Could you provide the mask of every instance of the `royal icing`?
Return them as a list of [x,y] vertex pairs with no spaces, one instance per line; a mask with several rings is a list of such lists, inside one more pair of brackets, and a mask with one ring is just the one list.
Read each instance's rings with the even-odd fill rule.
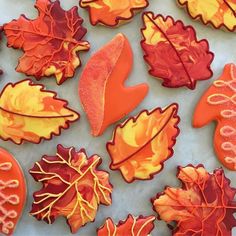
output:
[[[235,93],[231,96],[221,93],[216,93],[209,96],[207,100],[209,104],[214,105],[220,105],[228,103],[231,103],[232,105],[236,105],[236,78],[233,71],[234,67],[232,66],[231,65],[230,71],[230,75],[232,79],[233,80],[227,81],[221,80],[217,80],[212,84],[217,88],[227,88],[231,90]],[[229,141],[226,141],[222,142],[221,147],[224,151],[232,151],[234,154],[234,156],[225,156],[225,161],[230,164],[234,164],[234,168],[236,171],[236,145]],[[220,130],[220,135],[223,137],[229,138],[235,136],[236,136],[236,130],[233,126],[229,125],[224,125]],[[234,117],[236,117],[236,111],[233,109],[222,109],[220,113],[222,117],[226,119],[230,119]]]
[[10,154],[4,150],[0,148],[0,161],[1,159],[0,166],[0,232],[6,235],[12,235],[13,232],[23,209],[26,193],[26,188],[22,172],[18,164]]

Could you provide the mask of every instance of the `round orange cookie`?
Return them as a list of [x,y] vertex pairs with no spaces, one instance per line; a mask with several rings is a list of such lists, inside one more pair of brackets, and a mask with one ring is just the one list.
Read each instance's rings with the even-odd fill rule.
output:
[[19,165],[12,155],[5,150],[0,147],[0,194],[1,198],[0,205],[1,210],[0,213],[0,232],[6,235],[12,235],[15,229],[16,225],[20,218],[23,210],[26,198],[26,186],[24,176],[22,171]]

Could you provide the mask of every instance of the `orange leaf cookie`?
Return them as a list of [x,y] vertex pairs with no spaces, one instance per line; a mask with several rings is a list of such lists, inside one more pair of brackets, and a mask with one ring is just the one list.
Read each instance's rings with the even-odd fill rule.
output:
[[147,7],[149,3],[148,4],[148,0],[80,0],[80,7],[88,9],[90,17],[90,21],[92,25],[95,25],[99,23],[103,25],[114,27],[126,21],[130,21],[134,16],[137,12]]
[[236,171],[236,119],[235,121],[236,113],[236,106],[235,108],[236,100],[236,65],[232,64],[225,65],[224,71],[220,78],[213,82],[213,83],[204,94],[200,100],[195,110],[193,121],[193,126],[197,128],[201,127],[207,124],[213,120],[217,122],[214,138],[214,146],[217,156],[224,166],[232,170]]
[[35,84],[30,80],[24,80],[14,84],[11,83],[7,84],[0,94],[0,138],[4,140],[10,140],[17,144],[21,144],[24,140],[33,143],[39,143],[43,139],[49,140],[54,135],[60,135],[62,128],[66,130],[69,126],[69,123],[73,122],[79,119],[79,114],[67,107],[68,102],[64,100],[56,98],[56,93],[51,91],[45,90],[43,85]]
[[218,29],[219,28],[224,27],[230,31],[234,31],[236,27],[236,1],[234,0],[178,0],[178,3],[183,6],[185,6],[190,16],[194,19],[199,19],[205,24],[211,24],[214,28]]
[[21,216],[25,204],[26,196],[26,191],[27,193],[26,186],[24,176],[20,166],[11,154],[10,154],[4,149],[0,148],[0,195],[1,199],[0,204],[0,233],[7,235],[12,235]]
[[135,217],[131,215],[128,215],[127,219],[124,221],[120,221],[116,226],[112,220],[113,219],[109,218],[106,220],[104,225],[100,227],[97,231],[97,236],[150,236],[151,231],[154,229],[154,224],[155,218],[154,216],[142,217],[144,216]]
[[154,16],[153,12],[147,12],[143,14],[144,29],[143,27],[142,32],[144,38],[141,42],[141,45],[145,54],[144,58],[150,67],[149,73],[153,76],[159,79],[159,78],[163,80],[163,86],[173,88],[186,86],[190,89],[195,89],[196,83],[199,80],[206,80],[212,77],[213,72],[209,69],[214,57],[213,53],[209,51],[209,46],[208,41],[204,39],[200,41],[197,40],[196,33],[192,26],[185,26],[181,20],[175,21],[170,15],[165,18],[161,15]]
[[76,68],[82,64],[78,55],[80,51],[88,50],[90,46],[88,42],[82,40],[87,31],[82,25],[83,19],[78,14],[78,8],[74,7],[67,11],[64,11],[61,7],[59,1],[51,2],[51,0],[36,0],[35,7],[38,9],[39,17],[33,20],[28,19],[22,14],[18,20],[14,20],[4,25],[4,29],[8,42],[8,46],[18,49],[22,49],[24,51],[24,55],[19,59],[19,63],[16,69],[18,72],[22,72],[28,75],[32,75],[39,79],[44,76],[48,76],[55,75],[58,84],[62,84],[67,78],[73,77]]
[[109,125],[121,119],[135,108],[145,97],[148,91],[148,86],[145,84],[141,84],[134,87],[125,87],[123,84],[127,78],[131,70],[133,61],[132,49],[131,48],[129,42],[125,36],[119,33],[115,38],[108,43],[91,57],[82,73],[79,83],[79,95],[84,109],[88,117],[91,127],[93,136],[100,136]]
[[182,183],[181,188],[166,187],[164,192],[158,193],[156,197],[152,200],[154,209],[158,214],[159,218],[165,221],[169,224],[174,220],[176,227],[173,227],[173,236],[232,236],[232,228],[236,226],[236,219],[233,217],[236,212],[236,202],[234,199],[236,193],[236,189],[230,186],[230,180],[225,177],[223,169],[217,169],[212,173],[208,173],[202,164],[195,167],[191,165],[184,167],[179,167],[177,177]]
[[165,161],[173,155],[173,147],[176,141],[176,137],[178,136],[179,132],[178,124],[180,120],[177,114],[178,110],[178,104],[173,104],[162,110],[159,108],[150,111],[144,110],[135,117],[131,117],[122,124],[117,126],[113,135],[112,141],[107,143],[107,149],[112,160],[110,167],[113,170],[120,170],[125,180],[130,183],[136,179],[145,180],[152,178],[154,174],[159,173],[162,169]]
[[61,145],[57,145],[57,154],[54,156],[43,156],[41,161],[35,163],[34,167],[29,171],[36,181],[41,182],[43,185],[42,189],[34,193],[34,201],[32,205],[32,209],[30,213],[39,220],[43,220],[50,224],[54,222],[57,217],[62,216],[66,217],[72,233],[76,233],[78,229],[87,223],[95,220],[95,219],[99,204],[110,205],[111,201],[112,186],[109,182],[109,174],[104,171],[98,170],[98,166],[101,164],[102,160],[98,155],[94,155],[88,158],[84,150],[76,151],[74,147],[69,148],[65,148]]

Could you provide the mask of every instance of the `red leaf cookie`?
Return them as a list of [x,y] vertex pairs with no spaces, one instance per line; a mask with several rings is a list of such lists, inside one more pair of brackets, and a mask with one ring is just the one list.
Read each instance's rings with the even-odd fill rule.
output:
[[211,24],[214,28],[218,29],[219,28],[224,27],[230,31],[235,31],[236,27],[236,1],[234,0],[178,0],[178,3],[182,6],[186,7],[187,10],[190,16],[194,19],[199,19],[205,24]]
[[214,57],[213,53],[209,51],[209,46],[207,40],[197,41],[195,29],[191,26],[185,26],[181,20],[175,21],[170,15],[165,18],[161,15],[154,16],[153,12],[147,12],[143,14],[144,29],[143,27],[142,32],[144,39],[140,42],[145,54],[144,58],[150,67],[149,73],[153,76],[163,80],[163,86],[173,88],[185,86],[190,89],[194,89],[196,85],[196,81],[209,79],[213,74],[210,67]]
[[112,186],[109,182],[109,173],[97,169],[102,162],[101,157],[94,155],[88,158],[84,150],[76,151],[74,147],[69,148],[65,148],[61,145],[57,145],[57,156],[43,156],[41,161],[35,163],[34,167],[29,171],[36,181],[41,182],[43,185],[42,189],[34,193],[34,201],[32,205],[32,209],[30,213],[39,220],[43,220],[50,224],[54,222],[57,217],[62,216],[66,217],[72,233],[76,233],[79,228],[89,222],[94,221],[98,208],[99,204],[110,205],[111,201]]
[[120,125],[117,126],[113,134],[112,141],[107,143],[107,149],[112,160],[110,167],[113,170],[120,170],[124,178],[128,183],[132,182],[136,179],[145,180],[152,178],[154,174],[159,173],[162,169],[165,161],[173,155],[173,146],[175,145],[176,139],[179,133],[178,122],[179,124],[180,119],[177,114],[178,110],[178,104],[173,104],[164,109],[159,108],[149,111],[145,110],[141,112],[136,116],[130,118]]
[[10,154],[4,149],[0,148],[0,195],[1,199],[0,204],[0,233],[7,235],[12,235],[21,216],[25,204],[26,196],[26,191],[27,193],[26,186],[24,176],[20,166],[11,154]]
[[153,199],[154,210],[158,213],[159,218],[169,223],[173,221],[177,223],[173,230],[173,236],[232,236],[232,228],[236,226],[236,220],[233,214],[236,214],[236,202],[234,199],[236,192],[235,188],[230,187],[230,180],[225,177],[223,169],[217,169],[212,173],[208,173],[202,165],[196,166],[189,165],[185,167],[179,167],[177,177],[182,183],[182,187],[180,188],[167,187],[162,193],[157,194],[156,198]]
[[136,218],[131,215],[128,215],[127,219],[124,221],[120,221],[116,226],[113,222],[111,218],[108,218],[103,226],[100,227],[97,232],[97,236],[150,236],[150,232],[153,230],[154,226],[155,217],[154,216],[150,216],[146,217],[140,216]]
[[214,120],[217,124],[214,137],[214,146],[217,156],[224,166],[232,170],[236,171],[236,119],[235,121],[236,113],[236,106],[235,108],[236,100],[236,64],[229,64],[225,66],[223,73],[220,78],[214,81],[213,83],[204,94],[200,100],[195,110],[193,121],[193,126],[197,128],[201,127],[205,125]]
[[78,8],[74,7],[67,11],[65,11],[61,8],[59,0],[52,2],[49,0],[36,0],[35,6],[38,10],[39,14],[38,18],[34,20],[27,19],[23,14],[18,20],[14,20],[4,25],[4,29],[7,39],[9,47],[13,47],[17,49],[21,48],[24,52],[24,55],[19,59],[19,63],[16,69],[18,72],[22,72],[28,75],[32,75],[39,79],[44,76],[48,76],[55,75],[58,84],[62,84],[67,78],[73,77],[75,70],[81,63],[78,54],[81,51],[88,50],[90,46],[88,42],[82,40],[87,31],[82,25],[83,19],[78,14]]
[[95,25],[99,23],[103,25],[114,27],[115,26],[120,25],[120,24],[131,20],[137,12],[147,7],[149,3],[148,4],[148,0],[94,0],[80,0],[80,7],[88,9],[90,17],[90,21],[92,25]]
[[88,117],[91,127],[93,136],[100,136],[109,125],[121,119],[135,108],[145,97],[148,91],[148,86],[145,84],[141,84],[134,87],[124,87],[123,83],[127,78],[131,70],[133,61],[132,49],[131,48],[129,42],[125,36],[119,33],[115,38],[108,43],[91,57],[82,73],[79,83],[79,95],[84,109]]
[[0,138],[4,140],[10,140],[17,144],[22,144],[23,140],[34,143],[40,143],[41,139],[50,140],[53,135],[60,135],[62,129],[66,129],[69,128],[69,124],[78,120],[80,115],[68,107],[68,103],[67,101],[57,98],[55,92],[45,90],[43,85],[39,84],[35,84],[30,80],[24,80],[14,84],[11,83],[7,84],[0,94]]

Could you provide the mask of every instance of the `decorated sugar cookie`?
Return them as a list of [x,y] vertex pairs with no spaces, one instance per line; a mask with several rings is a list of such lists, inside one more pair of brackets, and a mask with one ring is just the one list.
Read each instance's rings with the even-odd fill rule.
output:
[[196,107],[193,119],[193,126],[197,128],[207,125],[210,121],[216,121],[217,125],[215,130],[214,141],[214,145],[215,151],[219,159],[224,166],[232,170],[236,171],[236,123],[235,119],[236,115],[236,64],[227,64],[224,69],[223,73],[220,78],[214,81],[213,83],[204,94],[198,103],[197,107]]
[[92,56],[85,67],[79,80],[79,94],[82,105],[87,115],[92,131],[92,135],[97,136],[101,135],[108,126],[124,117],[136,107],[144,98],[147,94],[148,90],[148,86],[146,84],[142,84],[132,87],[126,87],[124,84],[125,80],[127,79],[132,68],[133,58],[132,50],[128,40],[123,34],[119,34],[104,46]]
[[185,7],[190,16],[194,19],[199,19],[205,24],[210,24],[216,29],[224,27],[230,31],[234,31],[236,27],[236,4],[235,0],[177,0],[180,5]]
[[72,147],[70,148],[66,148],[61,145],[57,145],[57,152],[55,156],[43,156],[40,161],[35,163],[34,167],[29,171],[35,180],[42,183],[43,187],[38,191],[33,194],[34,200],[30,214],[39,220],[43,220],[49,224],[53,223],[57,217],[62,216],[66,217],[67,223],[70,227],[72,233],[76,233],[79,229],[87,223],[95,220],[97,211],[100,204],[106,205],[110,205],[112,200],[111,201],[112,186],[109,182],[109,175],[107,172],[97,169],[103,160],[97,155],[95,155],[88,157],[82,148],[79,152]]
[[51,91],[45,90],[44,86],[40,84],[34,84],[31,80],[27,79],[14,84],[10,83],[5,86],[0,94],[0,138],[4,140],[10,140],[17,144],[22,144],[23,140],[34,143],[40,143],[41,139],[50,140],[55,135],[60,135],[62,129],[66,129],[69,128],[69,124],[78,120],[79,118],[79,114],[67,107],[68,103],[67,101],[57,98],[57,94]]
[[58,84],[62,84],[65,80],[74,76],[75,70],[81,63],[79,56],[79,52],[88,50],[90,46],[88,42],[83,40],[87,30],[82,26],[83,20],[78,14],[78,8],[74,7],[67,11],[62,9],[58,0],[54,2],[50,0],[36,0],[35,7],[37,8],[39,16],[33,20],[28,19],[22,14],[18,20],[14,20],[4,25],[3,28],[7,37],[8,47],[12,47],[17,49],[21,49],[24,51],[24,55],[19,59],[19,63],[16,69],[19,72],[34,76],[39,80],[41,77],[54,75]]
[[93,0],[89,0],[91,1],[84,0],[80,0],[80,6],[87,9],[89,13],[90,19],[91,24],[93,25],[100,24],[112,27],[117,26],[132,19],[136,13],[145,8],[149,5],[148,0]]
[[0,233],[4,235],[12,235],[21,216],[25,204],[26,196],[26,191],[27,193],[26,186],[24,176],[20,166],[11,154],[10,154],[4,149],[0,148],[0,199],[1,197],[0,204]]
[[197,80],[208,80],[213,74],[210,66],[215,55],[209,51],[209,45],[206,39],[198,41],[196,36],[196,32],[192,26],[185,26],[181,20],[176,21],[170,16],[165,17],[161,15],[156,16],[151,12],[145,12],[143,15],[144,28],[142,28],[143,40],[140,42],[144,52],[144,58],[150,68],[149,73],[158,79],[163,80],[162,86],[173,88],[181,87],[185,86],[190,89],[195,89]]
[[130,183],[136,179],[145,180],[152,178],[154,175],[162,170],[165,161],[173,155],[173,147],[176,141],[176,138],[180,132],[178,126],[180,119],[178,115],[178,104],[172,104],[165,109],[157,108],[150,111],[145,110],[141,112],[136,116],[130,118],[120,125],[117,126],[113,134],[112,140],[107,143],[107,149],[112,160],[110,167],[113,170],[119,170],[126,181]]
[[120,221],[116,226],[111,218],[109,218],[105,221],[104,225],[100,227],[97,231],[97,236],[146,236],[150,236],[151,231],[154,229],[154,224],[155,218],[154,216],[142,217],[144,216],[135,217],[131,215],[128,215],[127,219],[124,221]]
[[[217,169],[212,173],[208,173],[203,165],[194,166],[190,165],[178,168],[177,178],[181,181],[182,185],[178,188],[172,187],[166,187],[164,191],[156,195],[152,200],[153,208],[157,213],[160,220],[165,220],[172,230],[172,235],[177,236],[183,235],[188,236],[233,236],[232,231],[236,224],[236,220],[233,215],[236,213],[236,200],[235,202],[236,189],[230,186],[230,180],[225,177],[223,169]],[[174,226],[170,223],[173,222]]]

